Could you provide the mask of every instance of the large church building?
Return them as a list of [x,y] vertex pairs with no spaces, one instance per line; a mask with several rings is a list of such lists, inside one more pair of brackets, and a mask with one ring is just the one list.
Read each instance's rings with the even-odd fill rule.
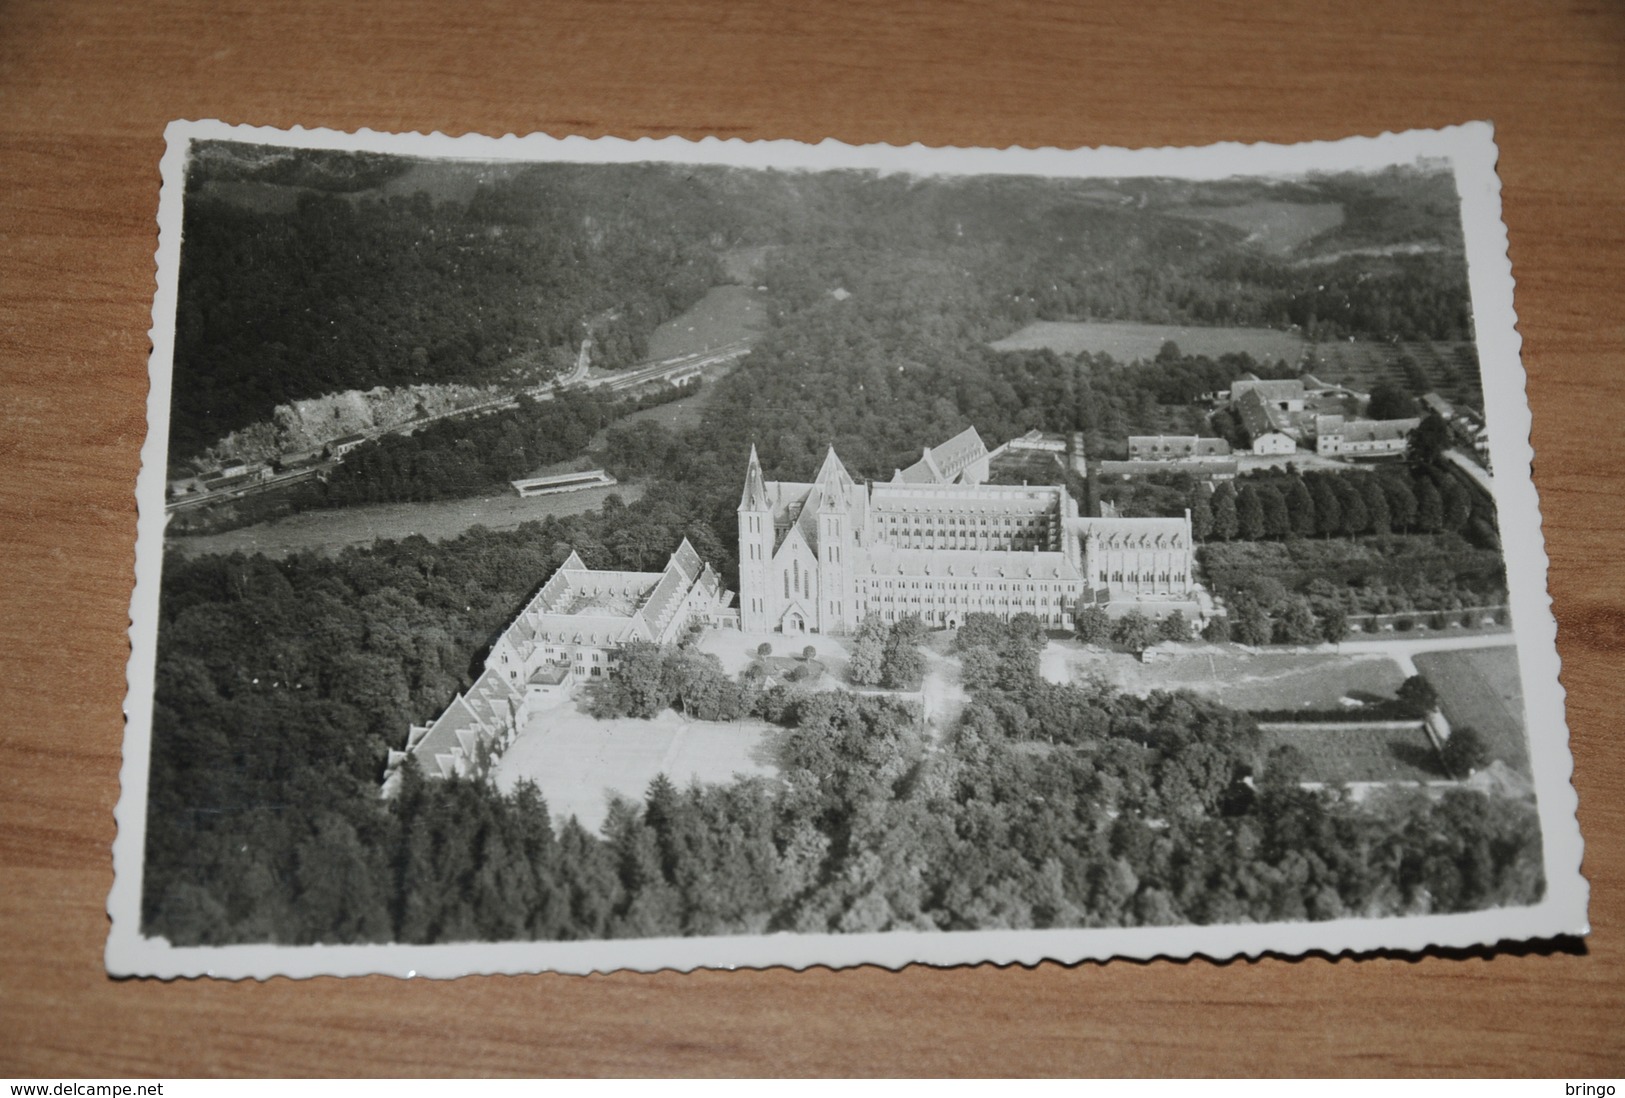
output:
[[913,615],[932,627],[956,628],[969,613],[991,613],[1003,619],[1029,612],[1050,628],[1070,627],[1076,607],[1109,602],[1176,603],[1192,596],[1190,515],[1178,518],[1084,518],[1064,486],[987,485],[989,452],[972,428],[939,447],[925,450],[920,460],[886,482],[856,483],[831,448],[812,482],[766,481],[753,446],[738,514],[741,628],[749,632],[849,634],[871,612],[891,621]]

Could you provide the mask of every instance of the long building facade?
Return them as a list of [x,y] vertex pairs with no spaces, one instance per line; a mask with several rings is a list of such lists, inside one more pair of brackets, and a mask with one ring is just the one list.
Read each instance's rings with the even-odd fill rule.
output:
[[1028,612],[1050,627],[1070,627],[1077,607],[1112,601],[1174,601],[1192,594],[1190,515],[1179,518],[1083,518],[1065,486],[986,485],[988,452],[973,428],[925,455],[889,482],[858,483],[831,448],[812,482],[767,481],[753,446],[738,514],[741,629],[752,632],[849,634],[871,612],[889,621],[915,615],[931,627],[956,628],[969,613],[991,613],[1004,619]]
[[458,695],[431,725],[410,727],[404,749],[390,752],[384,790],[387,796],[399,783],[399,767],[408,754],[415,756],[424,773],[432,777],[473,774],[508,746],[535,709],[580,683],[613,676],[621,648],[635,639],[666,645],[692,626],[737,627],[737,613],[731,609],[732,593],[685,539],[660,572],[604,571],[589,568],[573,551],[493,644],[481,673],[467,692]]

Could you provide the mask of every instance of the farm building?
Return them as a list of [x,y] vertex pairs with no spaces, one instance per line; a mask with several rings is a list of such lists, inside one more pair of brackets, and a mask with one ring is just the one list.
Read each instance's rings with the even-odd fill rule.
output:
[[1095,464],[1096,472],[1101,477],[1127,480],[1134,477],[1175,472],[1189,475],[1204,480],[1231,480],[1238,474],[1238,462],[1233,458],[1200,460],[1193,462],[1136,460],[1120,461],[1104,460]]
[[1316,453],[1323,456],[1347,456],[1374,457],[1401,454],[1405,452],[1409,433],[1419,425],[1420,420],[1416,418],[1389,420],[1349,420],[1342,416],[1317,416],[1316,421]]
[[1268,431],[1253,436],[1251,452],[1256,455],[1283,455],[1295,453],[1298,443],[1292,436],[1276,431]]
[[1229,442],[1222,438],[1159,435],[1155,436],[1129,436],[1128,441],[1129,460],[1134,461],[1156,461],[1167,462],[1221,460],[1230,458],[1231,450]]

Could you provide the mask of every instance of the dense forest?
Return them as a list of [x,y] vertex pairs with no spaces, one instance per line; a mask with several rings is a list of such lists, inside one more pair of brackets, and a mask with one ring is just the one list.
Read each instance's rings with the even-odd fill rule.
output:
[[[727,253],[741,247],[763,248],[778,320],[825,302],[836,287],[899,311],[936,313],[961,342],[1000,337],[1031,319],[1106,319],[1298,328],[1313,338],[1461,339],[1471,331],[1459,231],[1440,189],[1453,193],[1448,175],[1411,171],[1283,185],[1232,181],[1229,190],[1343,205],[1349,216],[1309,258],[1257,250],[1237,226],[1180,216],[1182,208],[1210,197],[1202,189],[1141,207],[1128,184],[1013,177],[923,178],[852,171],[795,174],[697,166],[553,164],[486,177],[488,165],[412,162],[406,171],[444,184],[411,191],[375,162],[323,166],[324,152],[268,158],[215,148],[195,157],[188,176],[174,366],[171,459],[192,457],[231,431],[268,418],[276,404],[346,389],[425,382],[535,383],[556,371],[591,330],[598,364],[618,368],[641,358],[649,332],[723,281]],[[1370,255],[1335,248],[1369,238],[1426,242],[1429,251]],[[242,198],[247,183],[283,199],[269,206]]]
[[[1542,890],[1533,807],[1464,791],[1439,798],[1401,793],[1357,803],[1299,788],[1303,761],[1290,750],[1264,755],[1250,718],[1188,694],[1131,697],[1092,687],[1054,687],[1037,676],[1038,624],[978,621],[960,634],[974,699],[945,742],[932,751],[914,702],[776,687],[750,693],[753,713],[778,723],[782,777],[682,789],[658,778],[642,801],[616,804],[599,836],[568,820],[556,826],[533,786],[503,796],[478,781],[423,781],[409,764],[404,789],[388,803],[377,798],[378,757],[409,716],[465,678],[470,661],[522,595],[520,577],[544,573],[598,519],[589,517],[503,535],[473,533],[439,548],[412,542],[337,559],[169,561],[143,908],[146,928],[179,943],[506,939],[800,931],[1146,925],[1449,912],[1533,900]],[[651,652],[652,683],[677,655]]]
[[467,201],[433,201],[430,196],[302,190],[292,209],[259,210],[213,194],[206,177],[213,160],[190,175],[182,242],[174,367],[171,460],[193,456],[231,431],[269,417],[276,404],[337,391],[428,382],[537,383],[568,365],[586,334],[593,334],[595,363],[614,368],[641,360],[649,333],[723,280],[718,251],[711,242],[720,225],[710,203],[695,200],[679,176],[641,166],[606,167],[601,175],[586,176],[571,166],[540,168],[481,187]]
[[[732,576],[736,506],[747,450],[755,442],[770,478],[806,477],[832,442],[856,477],[884,477],[971,422],[993,441],[1032,429],[1085,432],[1093,452],[1257,363],[1176,356],[1136,366],[1097,356],[992,352],[984,344],[1037,314],[1196,320],[1205,300],[1231,302],[1223,323],[1286,323],[1309,285],[1378,283],[1313,316],[1338,331],[1377,332],[1379,319],[1441,338],[1465,326],[1465,283],[1388,258],[1337,258],[1300,270],[1297,256],[1238,260],[1238,232],[1032,179],[1014,185],[845,174],[780,176],[630,167],[596,190],[585,173],[559,166],[500,178],[461,197],[400,197],[374,176],[313,195],[275,216],[199,189],[188,215],[176,384],[176,451],[198,448],[292,396],[386,381],[456,378],[568,340],[585,318],[637,317],[626,344],[712,283],[722,247],[764,243],[771,330],[713,392],[697,429],[610,424],[602,408],[559,402],[456,432],[374,449],[333,487],[361,498],[415,498],[422,482],[468,484],[568,448],[605,426],[611,468],[650,481],[636,504],[433,544],[418,537],[328,556],[167,558],[163,577],[143,899],[144,928],[178,943],[420,941],[796,930],[1136,925],[1444,912],[1533,900],[1542,889],[1533,806],[1464,792],[1350,799],[1300,788],[1302,758],[1262,752],[1250,718],[1188,694],[1130,695],[1040,681],[1032,628],[986,624],[961,635],[973,697],[960,722],[932,741],[910,703],[780,687],[722,690],[712,669],[676,653],[647,653],[652,672],[674,668],[677,701],[773,721],[781,776],[685,790],[663,780],[614,808],[600,834],[554,819],[533,787],[502,796],[483,782],[407,780],[392,801],[377,797],[385,751],[467,685],[496,633],[572,548],[593,567],[656,568],[682,538]],[[889,635],[878,644],[877,676],[906,678],[910,648]],[[321,174],[293,173],[298,186],[323,191]],[[1388,216],[1378,193],[1364,224]],[[1448,264],[1449,248],[1416,261]]]

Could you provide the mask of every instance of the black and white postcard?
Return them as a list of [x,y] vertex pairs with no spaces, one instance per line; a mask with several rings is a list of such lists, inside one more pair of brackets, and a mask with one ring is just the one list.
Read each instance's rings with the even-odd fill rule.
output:
[[124,757],[107,964],[113,974],[240,977],[985,962],[1421,950],[1586,933],[1586,895],[1493,140],[1488,124],[1298,145],[1076,151],[338,133],[175,122],[164,159]]

